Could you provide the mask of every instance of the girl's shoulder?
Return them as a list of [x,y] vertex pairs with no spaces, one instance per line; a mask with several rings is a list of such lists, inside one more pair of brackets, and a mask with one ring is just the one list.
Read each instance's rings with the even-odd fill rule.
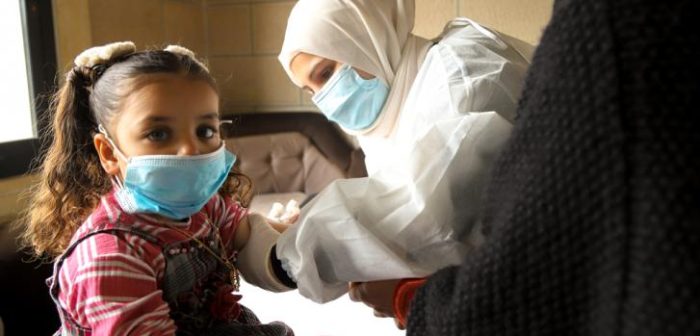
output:
[[224,224],[227,222],[233,221],[237,222],[248,213],[248,209],[239,202],[234,200],[231,196],[223,196],[217,193],[205,206],[202,210],[215,224]]
[[227,246],[232,241],[236,235],[237,230],[241,222],[248,213],[248,209],[244,207],[238,202],[229,197],[223,196],[217,194],[209,201],[202,211],[209,219],[214,226],[217,227],[224,242]]
[[81,225],[73,236],[65,255],[68,268],[74,263],[72,269],[99,260],[103,261],[112,258],[125,258],[146,261],[149,265],[154,264],[159,257],[161,251],[160,240],[148,230],[147,224],[144,224],[133,215],[127,213],[121,209],[112,192],[101,197],[99,204]]
[[134,216],[123,211],[114,195],[114,190],[109,193],[104,195],[100,198],[99,202],[93,211],[83,222],[73,236],[71,242],[72,243],[90,233],[101,230],[113,230],[125,227],[132,227],[136,220]]

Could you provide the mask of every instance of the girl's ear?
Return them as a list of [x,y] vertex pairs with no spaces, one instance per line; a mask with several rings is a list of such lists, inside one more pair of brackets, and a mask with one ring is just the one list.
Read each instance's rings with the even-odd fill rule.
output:
[[107,139],[104,134],[98,133],[93,138],[93,142],[103,168],[108,175],[112,176],[120,174],[120,168],[118,160],[110,143]]

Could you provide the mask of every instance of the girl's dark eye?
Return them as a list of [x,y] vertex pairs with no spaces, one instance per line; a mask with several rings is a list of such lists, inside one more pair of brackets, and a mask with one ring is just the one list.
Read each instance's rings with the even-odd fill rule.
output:
[[210,126],[202,126],[197,129],[197,136],[204,139],[210,139],[212,138],[218,133],[216,129]]
[[169,136],[169,132],[166,130],[155,130],[148,133],[147,136],[148,139],[155,142],[161,142],[167,140]]

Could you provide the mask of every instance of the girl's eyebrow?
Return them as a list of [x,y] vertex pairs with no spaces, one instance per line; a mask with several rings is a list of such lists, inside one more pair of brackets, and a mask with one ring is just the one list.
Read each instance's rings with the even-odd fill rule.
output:
[[199,117],[199,119],[207,119],[212,120],[219,119],[219,114],[215,112],[211,112],[213,113],[208,113]]
[[148,116],[148,117],[143,119],[143,121],[154,122],[164,122],[169,121],[173,119],[173,117],[167,116]]

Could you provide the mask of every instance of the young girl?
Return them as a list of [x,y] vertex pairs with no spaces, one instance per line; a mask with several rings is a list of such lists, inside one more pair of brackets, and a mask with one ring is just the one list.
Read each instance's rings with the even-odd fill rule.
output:
[[197,61],[191,51],[177,46],[155,51],[136,52],[132,42],[123,42],[89,49],[78,56],[55,100],[53,111],[53,139],[42,166],[42,180],[34,192],[25,235],[37,254],[55,257],[54,276],[47,282],[62,319],[61,335],[293,335],[292,331],[282,323],[260,324],[254,314],[238,303],[238,268],[249,282],[273,291],[284,291],[294,287],[275,257],[274,245],[279,234],[260,216],[250,214],[239,204],[246,201],[241,175],[230,172],[236,157],[227,151],[219,134],[218,95],[214,81],[205,66]]

